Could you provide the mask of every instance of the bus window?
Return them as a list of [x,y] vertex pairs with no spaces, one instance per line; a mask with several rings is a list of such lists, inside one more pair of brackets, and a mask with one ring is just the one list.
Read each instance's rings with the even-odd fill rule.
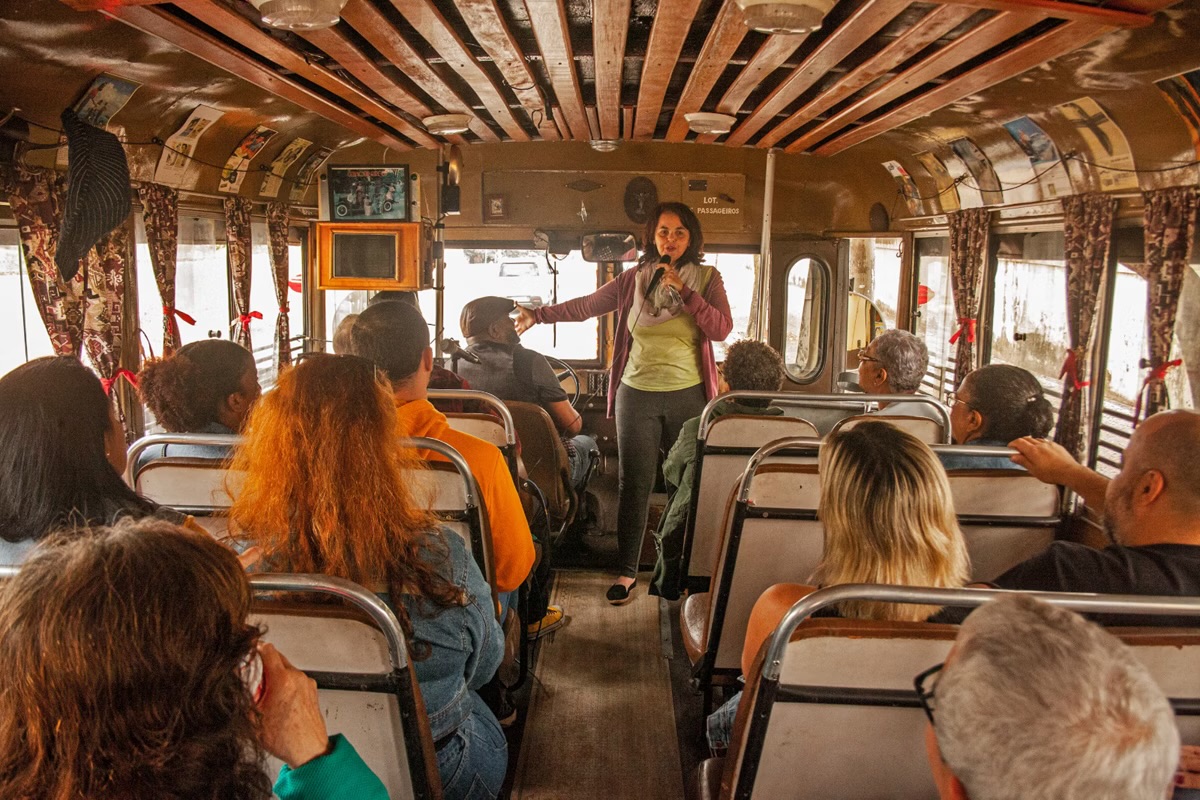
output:
[[[222,338],[230,338],[230,306],[223,222],[217,219],[180,216],[177,259],[175,307],[196,320],[196,325],[179,324],[181,344],[209,338],[209,331],[219,331]],[[139,324],[151,343],[155,354],[161,356],[163,312],[141,221],[138,219],[137,266]]]
[[[263,320],[251,319],[251,333],[254,352],[258,366],[260,383],[265,387],[274,384],[278,370],[277,351],[274,339],[280,304],[276,298],[267,228],[266,224],[255,221],[252,225],[252,270],[250,293],[250,309],[263,315]],[[302,294],[289,288],[288,295],[289,312],[288,317],[290,338],[295,338],[303,335],[304,330]],[[289,277],[303,274],[303,250],[299,244],[289,244]],[[297,342],[292,342],[293,358],[298,349]]]
[[26,272],[16,228],[0,229],[0,375],[5,373],[28,360],[53,354],[53,349],[36,306]]
[[869,299],[882,317],[885,330],[897,327],[896,315],[899,297],[901,265],[901,250],[902,240],[898,238],[854,238],[849,240],[849,271],[852,291]]
[[821,371],[829,280],[829,269],[823,262],[803,256],[792,264],[787,274],[786,291],[787,322],[784,359],[790,378],[796,382],[801,383],[813,381]]
[[710,253],[705,254],[705,262],[714,265],[721,275],[728,298],[733,324],[732,331],[724,342],[713,342],[715,354],[718,361],[723,361],[728,346],[741,339],[753,338],[750,328],[758,257],[752,254]]
[[957,328],[957,324],[948,268],[949,258],[949,240],[945,236],[916,239],[916,255],[918,280],[915,315],[916,319],[915,333],[925,341],[929,352],[929,366],[923,386],[926,392],[940,399],[953,388],[955,358],[953,345],[948,343]]

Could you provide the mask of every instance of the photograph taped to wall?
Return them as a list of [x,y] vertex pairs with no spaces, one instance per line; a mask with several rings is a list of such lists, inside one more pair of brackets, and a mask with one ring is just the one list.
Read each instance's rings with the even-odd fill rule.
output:
[[949,171],[942,160],[936,155],[928,150],[914,155],[933,179],[938,191],[937,203],[944,212],[959,210],[961,206],[955,182]]
[[263,179],[260,194],[266,197],[276,197],[282,184],[285,174],[299,159],[303,152],[313,143],[307,139],[297,138],[287,145],[280,155],[272,162],[269,174]]
[[260,125],[247,134],[231,154],[222,170],[221,179],[218,189],[223,192],[238,192],[249,170],[249,164],[263,149],[267,143],[276,135],[276,131]]
[[1171,105],[1183,120],[1189,131],[1195,152],[1200,158],[1200,70],[1193,71],[1162,80],[1155,84],[1166,97]]
[[351,166],[335,165],[327,169],[330,216],[331,221],[371,221],[386,220],[407,221],[409,213],[408,192],[409,169],[407,165],[380,166],[372,165],[355,165]]
[[1045,196],[1056,197],[1072,193],[1072,189],[1066,166],[1062,163],[1059,152],[1052,139],[1038,124],[1028,117],[1024,116],[1002,124],[1018,146],[1027,157]]
[[963,163],[971,177],[975,186],[983,196],[984,205],[1002,202],[1003,197],[999,180],[987,155],[973,142],[967,138],[960,138],[949,143],[951,148]]
[[895,180],[906,202],[907,209],[912,216],[919,216],[921,209],[921,199],[919,191],[911,176],[898,161],[888,161],[881,163]]
[[312,152],[302,163],[294,179],[290,195],[290,201],[295,202],[300,200],[309,186],[312,178],[316,172],[333,153],[333,149],[322,147]]
[[1100,106],[1091,97],[1083,97],[1056,107],[1059,111],[1073,126],[1086,145],[1088,159],[1098,173],[1101,191],[1107,191],[1139,188],[1133,156],[1124,133]]
[[196,108],[178,130],[165,141],[155,174],[155,182],[165,185],[177,187],[183,183],[187,169],[191,163],[200,139],[225,113],[215,108],[202,105]]

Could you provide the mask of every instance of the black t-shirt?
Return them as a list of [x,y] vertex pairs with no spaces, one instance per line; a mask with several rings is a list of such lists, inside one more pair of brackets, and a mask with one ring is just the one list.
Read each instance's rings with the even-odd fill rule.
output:
[[[998,588],[1019,590],[1200,597],[1200,546],[1179,544],[1159,544],[1136,547],[1113,545],[1101,550],[1076,543],[1058,541],[1051,544],[1047,551],[1012,568],[992,582]],[[1096,621],[1107,625],[1200,627],[1200,618],[1139,615],[1088,615]]]

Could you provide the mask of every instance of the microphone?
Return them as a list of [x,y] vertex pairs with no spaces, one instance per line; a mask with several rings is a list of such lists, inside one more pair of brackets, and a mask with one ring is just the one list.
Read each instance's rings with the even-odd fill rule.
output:
[[652,277],[648,284],[645,294],[647,300],[655,290],[665,274],[665,269],[664,264],[669,264],[670,260],[670,256],[664,253],[659,260],[660,265],[656,268]]
[[477,355],[461,347],[455,339],[449,338],[440,340],[440,348],[447,354],[452,357],[456,357],[468,362],[478,365],[482,362]]

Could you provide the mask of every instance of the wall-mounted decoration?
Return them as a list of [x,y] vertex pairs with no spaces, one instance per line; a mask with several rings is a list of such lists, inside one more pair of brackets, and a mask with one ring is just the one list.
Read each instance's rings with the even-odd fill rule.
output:
[[912,178],[902,165],[896,161],[887,161],[882,164],[895,180],[904,199],[910,215],[917,216],[921,213],[921,198],[918,188]]
[[508,219],[508,204],[507,197],[502,194],[486,194],[483,199],[484,203],[483,208],[483,217],[485,221],[502,221]]
[[262,126],[258,126],[245,136],[228,158],[222,172],[219,191],[233,193],[238,192],[249,170],[249,164],[262,150],[270,139],[276,135],[276,131]]
[[260,195],[273,198],[277,196],[285,174],[295,164],[306,149],[311,146],[312,142],[302,138],[297,138],[287,145],[280,155],[272,162],[269,173],[263,180],[260,190]]
[[1052,139],[1039,125],[1028,117],[1024,116],[1002,124],[1018,146],[1029,159],[1032,168],[1038,177],[1037,181],[1043,189],[1046,196],[1053,198],[1073,193],[1066,167],[1061,162],[1060,155]]
[[200,139],[224,113],[217,109],[202,105],[195,109],[180,128],[165,141],[155,173],[154,181],[163,185],[177,187],[182,185],[187,169],[193,158]]
[[1096,169],[1099,178],[1101,191],[1135,189],[1139,187],[1133,156],[1124,133],[1098,104],[1088,96],[1057,106],[1058,111],[1075,127],[1086,146],[1087,152],[1084,156]]
[[1200,69],[1156,82],[1156,86],[1162,91],[1175,111],[1182,117],[1189,131],[1195,151],[1200,158]]
[[987,155],[971,139],[961,138],[949,143],[952,150],[964,164],[976,189],[980,190],[984,206],[1003,202],[1003,195],[999,180]]
[[407,220],[409,212],[408,193],[409,171],[407,165],[385,166],[359,165],[348,166],[334,165],[327,169],[330,219],[335,222],[354,221]]
[[914,156],[933,179],[938,193],[936,205],[944,212],[957,211],[961,206],[960,200],[954,179],[945,165],[935,154],[929,151],[924,151]]
[[659,201],[657,187],[648,177],[638,176],[629,181],[625,188],[624,197],[624,207],[625,213],[629,220],[639,225],[645,225],[652,211]]
[[101,128],[106,127],[110,119],[125,106],[131,96],[141,84],[123,79],[107,74],[102,74],[96,78],[80,100],[76,103],[74,110],[83,122]]
[[293,181],[290,198],[293,203],[300,200],[309,186],[312,177],[334,151],[329,148],[318,148],[304,160]]

